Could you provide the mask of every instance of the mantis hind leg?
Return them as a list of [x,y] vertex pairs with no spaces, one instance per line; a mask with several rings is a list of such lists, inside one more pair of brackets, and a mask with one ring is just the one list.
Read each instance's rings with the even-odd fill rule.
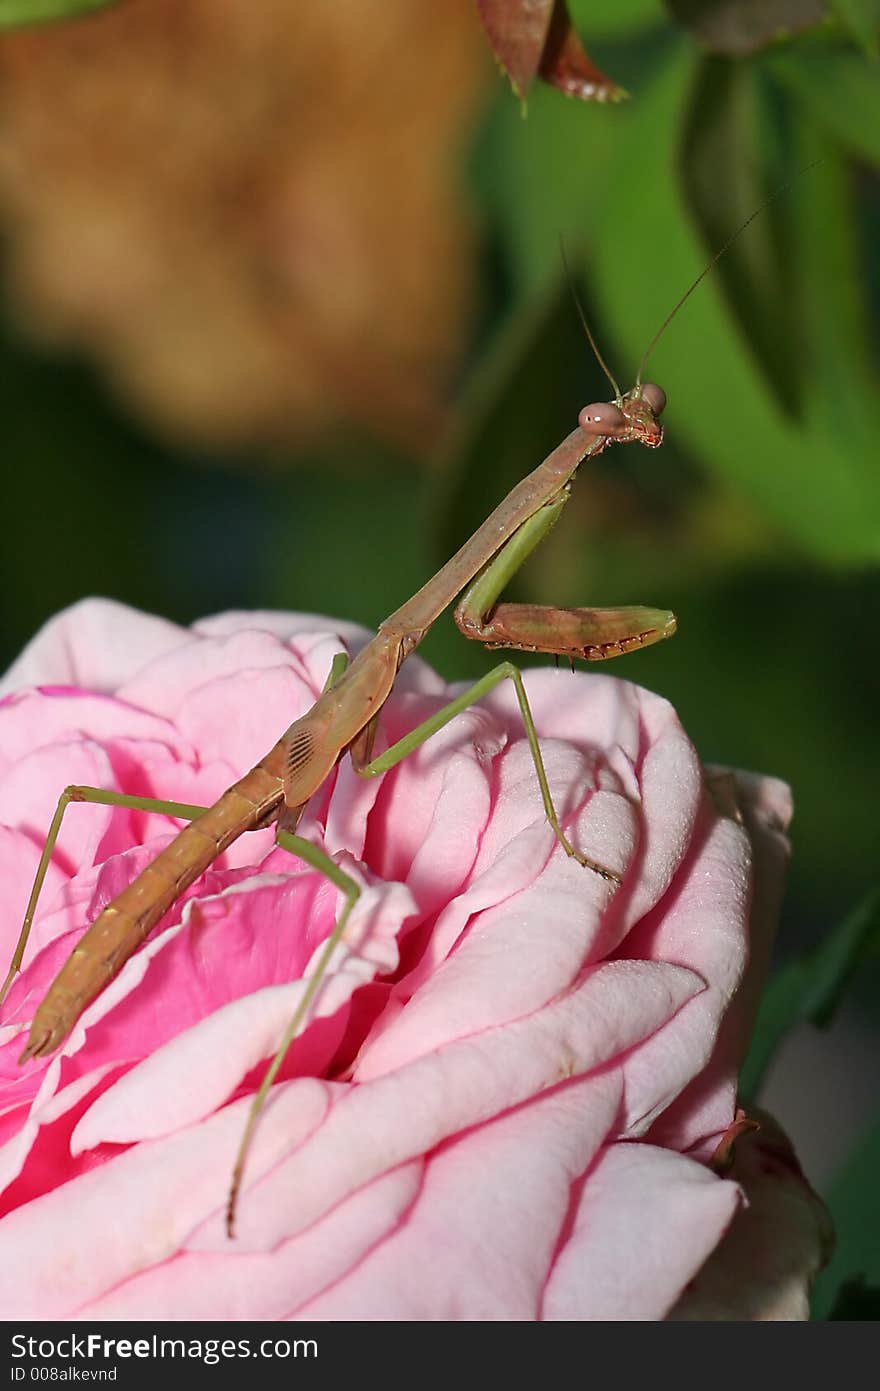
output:
[[247,1157],[259,1118],[269,1092],[286,1057],[307,1016],[311,1005],[323,980],[334,952],[342,938],[352,911],[360,896],[360,888],[353,878],[339,868],[327,854],[303,838],[285,830],[279,830],[276,838],[278,844],[325,875],[344,895],[345,903],[323,949],[273,1057],[251,1102],[233,1170],[228,1197],[226,1217],[227,1236],[234,1236],[235,1212]]
[[[277,844],[325,875],[344,894],[345,904],[325,943],[312,974],[308,979],[302,995],[252,1100],[234,1164],[227,1201],[226,1228],[228,1237],[233,1238],[237,1204],[247,1159],[258,1122],[270,1090],[287,1055],[308,1014],[311,1005],[320,987],[334,952],[342,938],[352,911],[360,896],[360,887],[324,851],[294,832],[306,804],[291,806],[283,805],[278,813]],[[349,660],[346,653],[336,653],[323,691],[330,690],[347,668]]]
[[375,725],[374,720],[353,743],[350,750],[353,765],[360,776],[372,777],[388,771],[462,712],[481,699],[503,680],[510,679],[515,689],[547,819],[565,853],[603,878],[619,885],[622,881],[619,874],[583,854],[573,846],[562,830],[552,798],[533,717],[520,671],[510,662],[504,661],[471,686],[462,694],[374,759],[370,759]]
[[157,799],[124,794],[86,786],[70,785],[61,794],[46,837],[19,936],[6,977],[0,990],[0,1005],[5,998],[20,968],[33,922],[39,898],[57,841],[64,815],[72,802],[87,802],[97,805],[115,806],[166,815],[188,821],[193,820],[204,811],[204,807]]

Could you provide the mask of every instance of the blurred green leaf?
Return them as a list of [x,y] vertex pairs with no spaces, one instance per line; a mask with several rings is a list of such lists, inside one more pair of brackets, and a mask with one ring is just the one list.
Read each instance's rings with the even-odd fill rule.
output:
[[880,951],[880,889],[875,889],[832,930],[810,954],[783,967],[773,978],[762,999],[749,1053],[741,1074],[741,1091],[748,1098],[756,1098],[767,1068],[780,1043],[796,1025],[808,1020],[818,1026],[827,1026],[858,964],[868,955]]
[[878,29],[880,29],[880,0],[831,0],[831,5],[841,22],[868,56],[874,58],[878,57]]
[[[846,420],[838,420],[838,430],[827,438],[786,418],[751,353],[744,348],[715,284],[707,283],[693,296],[656,351],[651,372],[670,393],[669,424],[709,471],[727,479],[807,551],[827,561],[858,563],[880,560],[880,477],[872,459],[847,448]],[[674,171],[678,161],[681,91],[693,78],[693,62],[686,53],[666,66],[661,76],[625,114],[627,135],[620,157],[622,167],[638,171],[638,177],[620,178],[595,245],[594,285],[596,296],[631,362],[637,362],[655,326],[663,321],[675,299],[706,265],[706,253],[697,246]],[[637,229],[645,254],[633,255],[633,229]],[[790,257],[797,256],[796,238],[787,248]],[[662,247],[661,263],[648,252]]]
[[558,235],[571,236],[575,229],[587,240],[597,218],[596,188],[615,186],[616,153],[620,142],[620,106],[592,106],[586,116],[579,104],[563,100],[558,93],[538,85],[530,96],[526,120],[511,101],[497,102],[480,136],[471,162],[472,180],[492,213],[505,259],[503,270],[510,281],[508,299],[516,302],[541,290],[550,272],[561,268]]
[[766,67],[799,101],[812,117],[856,156],[875,164],[880,163],[880,83],[876,67],[866,63],[862,56],[852,52],[803,47],[768,56],[764,61]]
[[0,30],[72,17],[117,3],[117,0],[0,0]]
[[582,35],[589,39],[596,33],[604,38],[629,34],[640,29],[665,22],[664,0],[615,0],[612,6],[593,0],[569,0],[569,10]]
[[520,478],[537,465],[568,432],[559,422],[576,423],[577,413],[584,400],[582,384],[586,369],[586,353],[570,292],[561,272],[533,301],[516,312],[502,330],[471,382],[456,436],[446,442],[443,493],[434,510],[443,517],[439,547],[444,555],[451,554]]
[[832,1260],[817,1280],[812,1299],[813,1318],[826,1319],[845,1289],[856,1279],[875,1287],[880,1286],[880,1241],[876,1238],[880,1227],[880,1121],[866,1134],[833,1184],[827,1200],[837,1238]]
[[722,282],[729,308],[736,317],[765,374],[788,413],[795,414],[799,398],[798,357],[791,346],[798,341],[793,260],[786,250],[792,234],[792,201],[776,194],[784,180],[768,86],[758,66],[715,56],[700,61],[685,113],[681,168],[687,199],[707,247],[721,248],[734,239],[711,272]]
[[390,459],[381,448],[360,437],[351,443],[349,454],[358,462],[346,465],[345,456],[304,458],[277,480],[274,492],[274,511],[264,539],[262,560],[269,601],[277,606],[349,618],[373,628],[426,582],[432,571],[421,544],[424,495],[423,477],[410,461]]
[[829,143],[814,138],[807,149],[810,156],[821,156],[823,160],[792,187],[788,198],[795,211],[802,282],[804,340],[808,347],[802,358],[810,380],[804,399],[805,420],[810,430],[839,443],[839,449],[858,459],[873,459],[880,427],[877,384],[860,251],[854,180]]

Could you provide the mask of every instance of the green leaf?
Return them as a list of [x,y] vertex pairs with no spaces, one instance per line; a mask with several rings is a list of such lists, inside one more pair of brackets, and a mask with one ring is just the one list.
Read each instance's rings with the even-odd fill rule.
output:
[[560,270],[559,236],[577,228],[586,239],[597,218],[596,187],[614,186],[617,151],[620,143],[620,107],[593,105],[586,111],[580,103],[563,100],[559,94],[538,83],[530,93],[527,119],[509,99],[497,102],[478,140],[472,160],[472,177],[482,199],[487,199],[503,249],[512,296],[517,297],[539,292],[550,272]]
[[801,272],[801,289],[809,381],[805,397],[805,420],[811,430],[831,441],[839,437],[841,419],[845,421],[846,450],[850,458],[870,459],[875,454],[880,422],[872,338],[857,215],[856,186],[851,171],[840,162],[830,144],[816,140],[809,148],[809,156],[821,156],[821,162],[793,185],[788,200],[795,211]]
[[[724,478],[810,553],[827,561],[856,563],[880,560],[880,479],[872,458],[849,448],[846,419],[839,416],[835,433],[823,435],[786,415],[737,329],[712,277],[692,297],[653,355],[650,373],[669,391],[668,429],[685,442],[705,470]],[[618,158],[623,174],[607,204],[594,255],[594,293],[631,363],[637,363],[653,331],[669,313],[670,306],[707,263],[707,251],[698,245],[675,175],[679,154],[679,125],[683,88],[693,80],[693,58],[683,52],[626,112],[626,135]],[[797,235],[786,244],[786,255],[797,261]]]
[[851,1292],[853,1282],[858,1281],[875,1288],[880,1284],[880,1242],[877,1237],[880,1226],[880,1184],[877,1177],[880,1172],[880,1121],[877,1121],[864,1137],[833,1184],[827,1200],[837,1239],[832,1260],[816,1281],[812,1303],[813,1318],[828,1319],[848,1287]]
[[0,0],[0,30],[72,17],[116,3],[116,0]]
[[878,46],[878,30],[880,30],[880,0],[831,0],[831,5],[841,23],[870,58],[877,58],[880,54],[880,46]]
[[687,111],[683,139],[682,175],[688,200],[707,247],[723,247],[740,226],[748,235],[738,235],[712,271],[723,285],[730,310],[735,315],[783,407],[793,415],[798,407],[801,371],[792,344],[798,341],[793,259],[785,253],[792,233],[792,204],[790,198],[774,196],[789,174],[778,149],[777,124],[769,83],[757,65],[707,56],[699,63]]
[[614,0],[613,4],[597,4],[595,0],[568,0],[569,10],[581,34],[588,40],[598,35],[607,38],[631,33],[641,28],[665,22],[663,0]]
[[764,62],[767,68],[799,101],[811,116],[855,155],[875,164],[880,163],[880,84],[876,68],[866,63],[861,56],[853,52],[804,49],[794,49],[766,58]]
[[783,967],[773,978],[762,999],[749,1053],[741,1075],[741,1089],[744,1097],[755,1098],[767,1068],[781,1042],[797,1024],[808,1020],[820,1027],[828,1024],[854,972],[865,957],[880,950],[880,887],[873,891],[836,926],[810,954]]

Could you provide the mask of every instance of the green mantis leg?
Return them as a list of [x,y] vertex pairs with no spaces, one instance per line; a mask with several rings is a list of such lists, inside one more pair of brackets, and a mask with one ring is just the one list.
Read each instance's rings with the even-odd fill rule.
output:
[[[613,657],[668,637],[675,631],[675,618],[669,611],[636,606],[616,609],[554,608],[547,606],[496,603],[501,591],[557,520],[569,496],[568,485],[518,527],[514,533],[473,580],[454,611],[455,622],[464,635],[493,647],[510,647],[596,661]],[[607,880],[620,884],[620,875],[577,851],[562,832],[549,788],[535,726],[520,673],[512,663],[505,661],[376,759],[371,758],[376,726],[374,718],[349,748],[353,763],[360,776],[375,776],[388,770],[457,715],[491,691],[501,680],[510,679],[515,688],[548,822],[566,854]]]
[[326,972],[333,954],[343,935],[352,911],[360,895],[360,887],[350,876],[340,869],[326,853],[303,838],[284,830],[279,830],[276,838],[279,845],[316,869],[332,882],[344,895],[345,903],[332,931],[327,938],[314,970],[308,978],[304,991],[251,1103],[234,1165],[227,1206],[226,1221],[227,1233],[230,1238],[234,1235],[235,1211],[247,1156],[258,1120],[271,1087],[288,1052],[305,1019]]
[[463,635],[493,648],[510,648],[594,662],[611,659],[671,637],[676,629],[676,618],[670,611],[641,606],[609,608],[569,608],[521,603],[497,603],[501,592],[541,539],[555,523],[569,494],[566,489],[558,498],[543,507],[523,524],[475,578],[455,608],[454,621]]
[[[452,702],[416,728],[377,758],[371,758],[376,726],[375,717],[350,746],[350,753],[356,772],[363,777],[377,776],[393,767],[460,713],[479,700],[504,679],[510,679],[514,685],[540,789],[546,817],[558,841],[568,855],[607,880],[620,884],[620,875],[579,852],[563,833],[552,799],[533,718],[520,672],[510,661],[501,663]],[[568,498],[569,490],[565,487],[557,497],[542,507],[519,528],[475,579],[455,611],[455,621],[464,634],[490,643],[494,635],[487,635],[485,618],[492,610],[498,595],[530,553],[556,522]],[[553,617],[566,611],[542,609],[540,613],[548,639],[553,640]],[[589,614],[586,625],[588,631],[593,615],[602,611],[567,611],[579,615]],[[590,638],[585,635],[576,650],[579,657]],[[574,619],[575,628],[584,627],[584,618]],[[495,641],[495,646],[518,645],[510,642]],[[627,614],[645,614],[646,610],[627,610]],[[571,646],[568,642],[557,650],[568,652]],[[556,651],[557,647],[551,646],[544,650]]]
[[[227,1233],[230,1238],[234,1235],[235,1212],[247,1157],[258,1120],[269,1092],[289,1050],[305,1019],[361,892],[356,881],[339,868],[327,854],[307,840],[280,825],[275,833],[277,844],[320,872],[344,894],[345,904],[326,942],[312,974],[251,1103],[234,1165],[227,1202],[226,1223]],[[341,651],[334,656],[324,690],[329,690],[346,670],[350,658]],[[286,826],[296,826],[303,807],[283,808],[281,815]]]
[[58,837],[65,812],[72,802],[86,802],[99,805],[116,806],[160,814],[189,821],[201,814],[206,808],[176,802],[129,795],[86,786],[70,785],[61,794],[52,819],[35,876],[18,941],[4,982],[0,991],[0,1005],[5,998],[20,967],[33,922],[38,901]]
[[533,718],[520,671],[510,661],[504,661],[472,685],[462,694],[374,759],[370,759],[375,728],[374,721],[351,746],[352,763],[359,775],[365,777],[377,776],[391,769],[459,714],[481,699],[504,679],[510,679],[514,685],[540,789],[546,817],[558,841],[568,855],[607,880],[621,884],[620,875],[590,859],[575,848],[562,831],[552,798]]

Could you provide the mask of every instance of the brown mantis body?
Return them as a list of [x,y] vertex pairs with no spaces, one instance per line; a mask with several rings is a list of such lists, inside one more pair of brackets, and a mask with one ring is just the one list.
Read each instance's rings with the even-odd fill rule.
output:
[[[569,495],[570,484],[582,460],[599,453],[612,441],[637,440],[652,448],[663,441],[658,415],[666,400],[661,389],[646,383],[611,404],[584,408],[578,427],[530,474],[515,487],[452,558],[417,594],[388,618],[348,666],[333,669],[327,686],[310,710],[292,724],[263,758],[208,809],[153,802],[153,809],[193,819],[97,917],[61,969],[35,1013],[21,1063],[57,1049],[89,1003],[110,982],[172,904],[232,842],[247,831],[278,822],[276,841],[319,869],[341,889],[347,899],[251,1105],[229,1191],[226,1226],[230,1236],[247,1153],[260,1110],[290,1046],[305,1018],[360,892],[354,881],[320,850],[293,833],[306,804],[347,749],[357,772],[370,777],[385,771],[504,678],[514,681],[548,821],[566,853],[609,881],[620,883],[620,874],[579,852],[564,835],[551,797],[536,732],[519,670],[504,661],[456,700],[377,758],[370,760],[378,716],[393,687],[400,666],[447,606],[465,589],[453,616],[464,635],[487,643],[600,661],[667,637],[675,631],[675,617],[667,611],[636,607],[606,610],[568,609],[496,603],[499,592],[556,520]],[[20,967],[37,900],[66,806],[77,799],[147,807],[147,800],[71,786],[62,795],[46,841],[17,947],[0,996],[2,1000]]]

